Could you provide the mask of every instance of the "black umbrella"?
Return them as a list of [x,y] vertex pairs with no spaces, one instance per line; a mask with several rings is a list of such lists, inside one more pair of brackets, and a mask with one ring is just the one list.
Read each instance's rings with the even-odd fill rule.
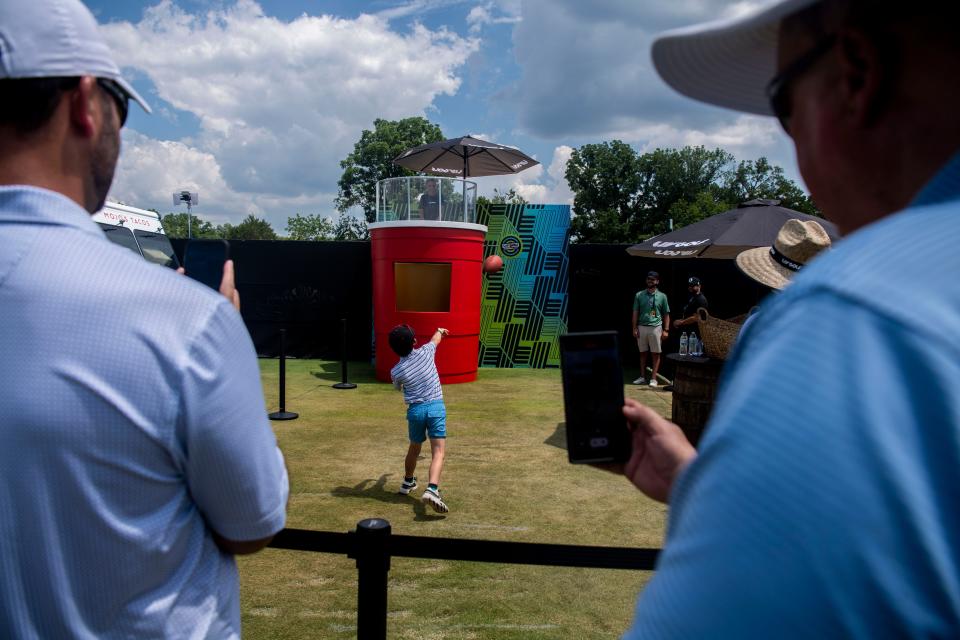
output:
[[833,242],[839,239],[839,234],[834,224],[820,218],[779,206],[779,200],[750,200],[729,211],[715,215],[680,229],[654,237],[628,248],[627,252],[634,256],[664,258],[701,258],[732,259],[746,249],[772,245],[782,225],[789,219],[814,220],[823,226]]
[[392,161],[396,164],[418,172],[434,175],[443,175],[463,178],[517,173],[540,163],[517,149],[499,144],[466,136],[422,145],[408,150]]

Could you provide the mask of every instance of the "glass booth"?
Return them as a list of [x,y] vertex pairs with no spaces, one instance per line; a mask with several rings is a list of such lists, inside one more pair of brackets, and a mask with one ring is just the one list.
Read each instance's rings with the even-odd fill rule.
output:
[[477,188],[476,183],[459,179],[429,176],[410,176],[384,179],[377,182],[376,189],[376,222],[382,222],[414,220],[475,223]]

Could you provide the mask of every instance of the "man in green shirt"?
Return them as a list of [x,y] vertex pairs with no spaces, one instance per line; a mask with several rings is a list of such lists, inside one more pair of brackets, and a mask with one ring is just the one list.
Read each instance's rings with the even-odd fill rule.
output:
[[652,372],[648,385],[657,387],[657,376],[661,359],[661,341],[667,338],[670,324],[670,311],[667,296],[658,290],[659,274],[651,270],[646,277],[646,289],[637,292],[634,299],[632,320],[633,334],[637,341],[640,357],[641,370],[640,377],[634,380],[633,384],[642,385],[648,382],[645,378],[648,352],[652,354]]

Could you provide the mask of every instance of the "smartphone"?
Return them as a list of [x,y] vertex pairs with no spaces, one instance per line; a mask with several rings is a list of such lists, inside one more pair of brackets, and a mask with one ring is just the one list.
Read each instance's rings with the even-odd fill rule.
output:
[[624,404],[624,386],[616,331],[570,333],[559,336],[568,456],[571,463],[625,462],[630,458],[632,438],[622,411]]
[[186,246],[184,254],[184,266],[186,275],[214,289],[219,291],[223,276],[224,263],[229,257],[229,243],[224,240],[190,240]]

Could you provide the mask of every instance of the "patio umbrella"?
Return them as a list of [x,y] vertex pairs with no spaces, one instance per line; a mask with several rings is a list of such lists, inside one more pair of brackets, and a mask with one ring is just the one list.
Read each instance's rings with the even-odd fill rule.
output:
[[392,160],[395,164],[423,173],[463,178],[517,173],[540,163],[517,149],[467,136],[422,145],[408,150]]
[[789,219],[814,220],[823,226],[833,242],[839,239],[839,234],[834,224],[820,218],[779,206],[779,200],[752,200],[741,204],[737,208],[718,214],[677,230],[654,237],[628,248],[627,252],[633,256],[667,258],[698,258],[732,259],[746,249],[772,245],[782,225]]

